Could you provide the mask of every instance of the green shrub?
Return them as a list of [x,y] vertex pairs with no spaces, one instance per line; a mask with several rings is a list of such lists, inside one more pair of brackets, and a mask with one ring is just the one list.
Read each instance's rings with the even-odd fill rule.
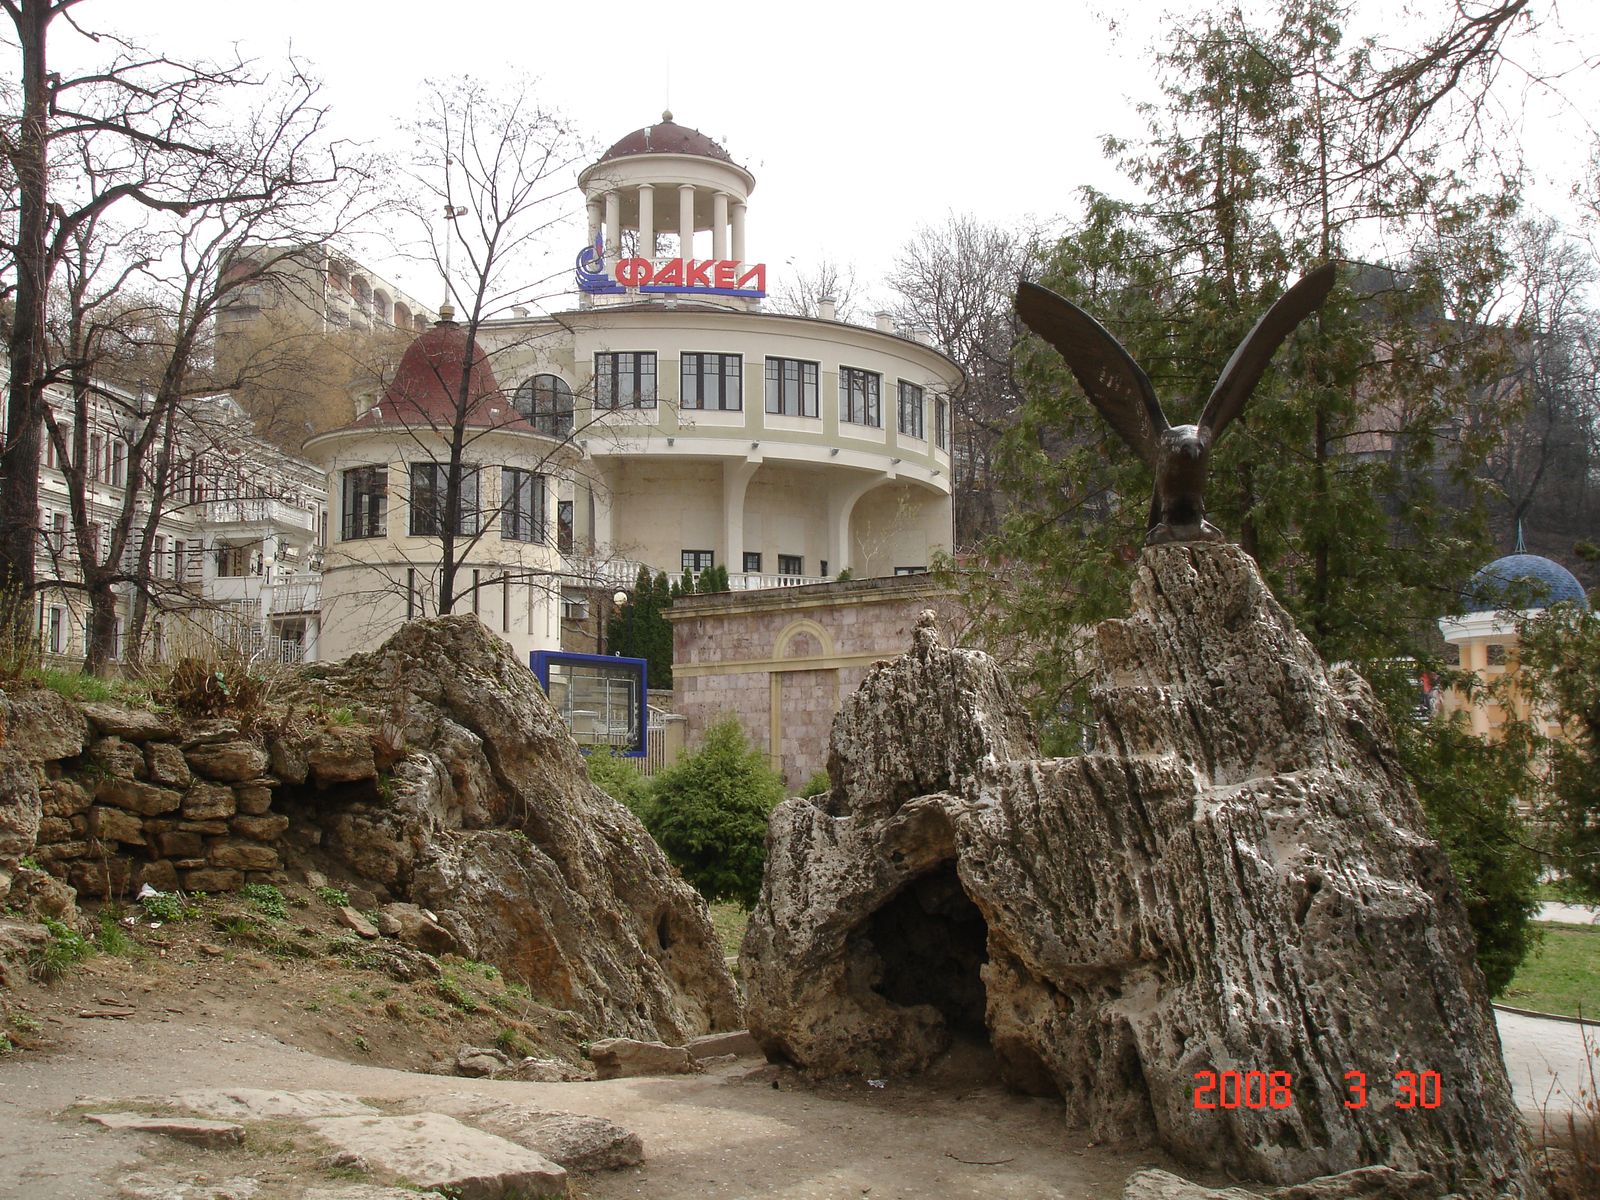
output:
[[623,804],[648,825],[652,790],[652,781],[640,773],[631,760],[614,754],[609,747],[597,747],[586,757],[586,767],[590,781],[614,799]]
[[809,777],[799,793],[803,797],[812,797],[827,794],[831,788],[831,783],[826,770],[818,770]]
[[240,896],[251,903],[260,911],[269,917],[280,919],[286,918],[287,912],[285,898],[274,885],[258,883],[248,883],[240,889]]
[[656,778],[645,824],[667,855],[708,901],[731,900],[752,908],[760,893],[768,815],[786,794],[782,777],[768,766],[764,753],[751,748],[739,723],[730,717],[710,727],[701,750],[683,758]]
[[142,898],[139,902],[146,919],[168,923],[183,921],[200,915],[200,910],[186,900],[181,893],[156,892]]
[[347,907],[350,902],[349,895],[345,890],[328,885],[323,885],[316,889],[317,895],[326,903],[335,907]]

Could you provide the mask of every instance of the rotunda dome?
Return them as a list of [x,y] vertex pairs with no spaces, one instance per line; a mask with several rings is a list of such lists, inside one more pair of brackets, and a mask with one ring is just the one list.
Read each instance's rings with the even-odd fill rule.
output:
[[700,131],[673,122],[671,111],[663,112],[661,121],[629,133],[612,145],[599,159],[600,163],[631,156],[651,154],[672,154],[698,156],[732,164],[732,158],[722,146]]
[[[407,348],[381,400],[353,422],[358,426],[400,425],[449,429],[456,414],[455,396],[462,380],[468,339],[464,327],[445,317],[415,338]],[[468,382],[467,426],[531,430],[501,391],[481,344],[476,346]]]
[[1574,602],[1587,609],[1588,601],[1580,582],[1565,567],[1543,556],[1524,553],[1516,553],[1496,560],[1479,569],[1469,581],[1464,591],[1467,613],[1493,612],[1512,606],[1541,608],[1562,602]]

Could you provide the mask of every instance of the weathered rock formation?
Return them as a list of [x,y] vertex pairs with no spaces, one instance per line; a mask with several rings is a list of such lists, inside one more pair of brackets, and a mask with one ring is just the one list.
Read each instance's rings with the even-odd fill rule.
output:
[[[1137,570],[1131,618],[1098,627],[1099,751],[1076,759],[1034,760],[1025,719],[993,665],[980,654],[942,648],[931,624],[918,629],[910,654],[873,672],[835,722],[828,796],[787,802],[772,815],[766,883],[740,958],[751,1030],[769,1054],[823,1073],[883,1073],[921,1068],[961,1030],[989,1037],[1006,1080],[1027,1091],[1060,1093],[1069,1119],[1101,1137],[1151,1137],[1179,1158],[1263,1181],[1290,1183],[1373,1164],[1432,1174],[1444,1190],[1488,1193],[1512,1183],[1534,1193],[1468,922],[1444,853],[1430,839],[1378,705],[1359,676],[1325,667],[1236,546],[1176,545],[1146,549]],[[1288,1102],[1267,1103],[1265,1081],[1196,1096],[1200,1073],[1287,1073]],[[1400,1110],[1402,1071],[1437,1073],[1423,1105]],[[1351,1071],[1366,1075],[1366,1104],[1352,1109]]]
[[[60,880],[93,897],[125,895],[142,885],[217,892],[275,878],[287,864],[365,884],[358,908],[378,909],[387,933],[439,953],[448,951],[493,962],[545,1004],[574,1014],[573,1039],[619,1035],[674,1042],[739,1025],[739,1002],[702,898],[679,877],[633,814],[590,784],[579,752],[526,665],[470,615],[413,622],[372,653],[305,669],[284,707],[264,713],[250,730],[228,720],[185,726],[171,717],[101,705],[74,706],[48,690],[0,694],[0,901]],[[28,855],[46,872],[20,866]]]

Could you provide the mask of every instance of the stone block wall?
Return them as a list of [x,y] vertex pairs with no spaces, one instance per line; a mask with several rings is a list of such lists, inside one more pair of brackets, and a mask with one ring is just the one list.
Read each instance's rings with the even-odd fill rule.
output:
[[[286,775],[295,784],[374,778],[377,770],[365,730],[304,728],[293,738],[246,734],[234,721],[217,720],[181,725],[169,715],[104,704],[74,704],[45,689],[0,695],[0,769],[7,783],[0,801],[0,825],[11,832],[0,870],[10,871],[25,856],[87,898],[130,895],[146,884],[158,890],[226,892],[282,870],[281,842],[291,819],[273,804]],[[271,744],[280,758],[316,760],[274,765]]]
[[788,588],[683,597],[667,612],[674,631],[673,710],[688,719],[687,748],[696,748],[708,726],[728,715],[738,718],[752,744],[766,752],[791,789],[799,789],[813,773],[825,767],[832,720],[844,698],[853,692],[874,662],[898,657],[909,643],[919,612],[933,607],[943,628],[956,634],[967,623],[957,598],[927,574],[826,583]]

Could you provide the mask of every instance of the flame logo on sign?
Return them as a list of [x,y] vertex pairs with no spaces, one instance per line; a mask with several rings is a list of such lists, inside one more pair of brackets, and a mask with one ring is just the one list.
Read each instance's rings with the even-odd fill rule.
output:
[[612,280],[607,273],[604,258],[602,237],[597,237],[593,245],[585,247],[576,257],[574,274],[577,286],[582,291],[590,293],[606,293],[623,292],[623,288]]

